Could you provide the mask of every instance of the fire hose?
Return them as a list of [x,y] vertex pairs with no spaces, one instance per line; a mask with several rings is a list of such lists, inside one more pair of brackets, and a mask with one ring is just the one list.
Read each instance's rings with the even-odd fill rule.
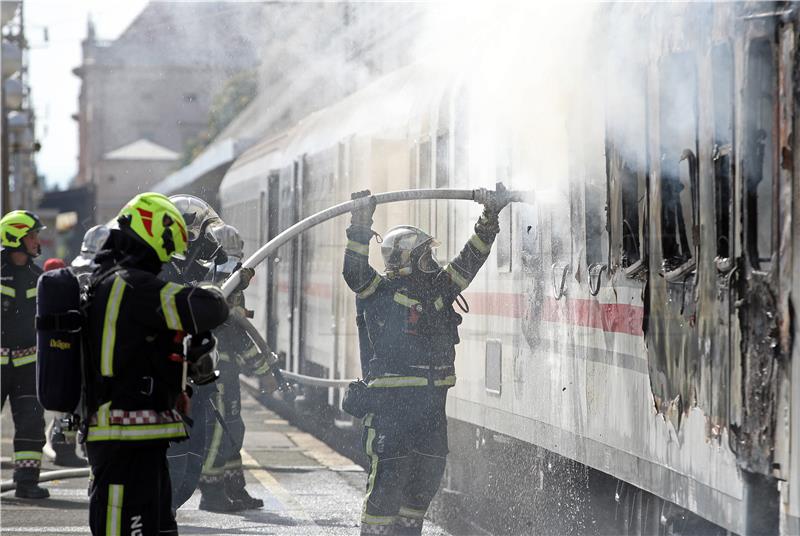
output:
[[[369,203],[372,197],[377,205],[403,201],[426,200],[467,200],[483,203],[495,192],[481,188],[472,190],[460,189],[418,189],[387,192],[340,203],[301,220],[280,233],[261,247],[243,263],[243,267],[254,268],[272,255],[283,245],[307,230],[335,217],[346,214]],[[328,388],[346,388],[353,379],[327,379],[299,374],[275,368],[277,380],[282,382],[281,377],[305,385]],[[62,479],[89,477],[91,471],[87,468],[42,472],[38,482],[45,482]],[[533,202],[533,197],[530,192],[520,191],[504,191],[511,202]],[[238,271],[232,274],[221,287],[226,297],[230,295],[240,282],[240,275]],[[0,485],[0,494],[16,489],[16,483],[12,481],[3,481]],[[259,336],[253,338],[263,351],[268,351],[265,341]],[[258,333],[249,321],[245,321],[252,329],[247,329],[251,333]]]
[[[491,196],[502,192],[512,202],[533,202],[532,192],[505,190],[499,182],[496,192],[482,188],[470,190],[462,189],[417,189],[388,192],[355,199],[338,204],[310,216],[292,225],[267,242],[245,261],[242,266],[246,268],[254,268],[271,256],[283,245],[307,230],[335,217],[349,213],[356,209],[366,206],[373,198],[376,204],[384,204],[403,201],[426,200],[469,200],[484,204]],[[328,379],[304,375],[282,370],[283,377],[301,384],[319,387],[346,388],[353,379]],[[227,298],[240,283],[240,274],[237,270],[223,283],[222,290]]]

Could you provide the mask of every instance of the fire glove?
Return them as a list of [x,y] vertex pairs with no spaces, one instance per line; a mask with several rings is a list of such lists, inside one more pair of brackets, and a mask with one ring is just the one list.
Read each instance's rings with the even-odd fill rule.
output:
[[240,275],[240,280],[234,292],[239,292],[245,290],[249,285],[251,281],[255,274],[255,270],[252,268],[241,267],[238,271]]
[[362,190],[362,191],[351,193],[351,199],[355,200],[364,198],[368,198],[361,203],[357,203],[355,208],[351,211],[351,225],[358,226],[362,226],[367,228],[371,228],[373,222],[372,218],[377,204],[375,199],[372,196],[370,190]]
[[496,215],[500,213],[505,206],[511,201],[510,193],[501,182],[497,182],[495,191],[486,190],[481,201],[487,211]]
[[210,331],[192,336],[186,351],[186,359],[188,362],[188,375],[196,385],[204,385],[212,382],[216,380],[218,376],[216,370],[218,355],[216,348],[216,339]]

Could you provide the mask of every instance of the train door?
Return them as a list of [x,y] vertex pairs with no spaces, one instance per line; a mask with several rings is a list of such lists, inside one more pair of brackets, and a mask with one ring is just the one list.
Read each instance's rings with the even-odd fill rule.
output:
[[[293,240],[291,255],[291,274],[289,284],[289,292],[291,308],[290,327],[291,336],[288,367],[292,372],[299,373],[303,339],[303,321],[302,314],[303,298],[302,294],[303,284],[303,252],[304,238],[302,234]],[[305,157],[303,156],[293,162],[292,175],[292,197],[291,201],[292,223],[299,221],[303,216],[302,211],[303,175],[304,171]]]
[[[278,290],[276,286],[276,274],[277,270],[273,259],[267,259],[266,264],[266,282],[267,286],[266,305],[266,339],[270,348],[277,349],[277,333],[279,323],[277,313],[277,298]],[[266,240],[261,242],[262,244],[274,238],[279,233],[280,209],[280,192],[279,173],[273,172],[268,176],[267,183],[266,200],[262,192],[262,216],[266,210]]]

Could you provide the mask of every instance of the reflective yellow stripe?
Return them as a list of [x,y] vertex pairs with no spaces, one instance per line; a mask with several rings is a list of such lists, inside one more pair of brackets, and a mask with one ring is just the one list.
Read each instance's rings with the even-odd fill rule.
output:
[[374,451],[372,446],[376,433],[374,428],[367,427],[366,453],[370,461],[370,468],[366,494],[363,505],[362,514],[362,523],[376,525],[389,525],[393,524],[395,520],[395,516],[374,516],[367,513],[367,508],[371,494],[374,489],[379,460],[378,456]]
[[16,292],[14,288],[3,285],[0,285],[0,293],[7,296],[12,297],[16,297]]
[[364,417],[364,426],[367,427],[371,426],[373,418],[374,418],[374,414],[370,413]]
[[269,369],[269,363],[265,361],[264,363],[254,370],[254,374],[256,375],[260,375],[266,373]]
[[32,298],[37,296],[37,288],[31,288],[26,291],[26,298]]
[[444,306],[444,302],[442,297],[438,297],[434,302],[435,310],[440,310],[445,307]]
[[363,290],[357,294],[358,298],[364,299],[372,295],[377,289],[382,280],[381,275],[376,275],[373,279],[371,283]]
[[113,362],[116,333],[116,324],[122,298],[125,287],[125,282],[121,277],[115,276],[106,307],[101,348],[101,375],[108,377],[113,376]]
[[398,292],[394,293],[394,301],[406,307],[410,308],[414,308],[421,303],[420,302]]
[[434,382],[434,386],[454,386],[456,382],[456,377],[455,375],[451,375],[439,380],[435,380]]
[[14,367],[17,367],[36,362],[37,358],[37,354],[36,353],[27,355],[17,358],[12,358],[12,363]]
[[42,452],[38,451],[18,451],[14,453],[14,461],[27,460],[42,460]]
[[7,355],[0,355],[0,365],[5,365],[9,363],[9,356]]
[[452,267],[449,263],[445,270],[449,275],[452,281],[463,290],[467,288],[470,282],[457,272],[455,268]]
[[[406,376],[389,376],[377,378],[369,382],[368,387],[373,388],[398,387],[419,387],[428,385],[428,379],[424,377]],[[432,382],[435,387],[452,386],[456,383],[456,375],[450,375]]]
[[473,234],[469,241],[469,245],[470,244],[481,253],[485,255],[489,254],[491,250],[491,246],[485,243],[477,234]]
[[175,301],[175,295],[181,291],[184,287],[180,285],[172,283],[166,283],[166,285],[161,289],[160,296],[163,313],[166,321],[167,327],[172,330],[183,331],[182,324],[177,309]]
[[346,249],[360,255],[365,256],[369,255],[369,244],[362,244],[353,240],[349,240],[347,244]]
[[122,533],[121,528],[123,504],[124,486],[116,484],[110,484],[108,490],[107,518],[106,521],[106,536],[120,536]]
[[424,386],[428,385],[428,379],[424,377],[404,376],[392,376],[390,377],[383,377],[377,378],[369,382],[368,387],[372,388],[375,387],[409,387]]
[[183,423],[164,423],[166,424],[142,425],[113,425],[104,427],[98,426],[90,426],[87,441],[125,441],[148,440],[179,438],[186,437],[186,431]]
[[399,511],[399,516],[415,519],[423,519],[426,512],[425,510],[419,510],[406,507],[401,507]]
[[364,513],[362,516],[362,523],[366,524],[375,525],[391,525],[395,523],[396,516],[377,516],[371,515]]
[[[216,420],[211,443],[205,460],[202,469],[202,474],[211,475],[222,472],[221,468],[215,470],[213,466],[218,454],[222,438],[223,429],[220,423]],[[217,410],[221,415],[225,415],[224,401],[223,397],[224,389],[224,385],[220,384],[217,387],[218,391],[217,396]]]

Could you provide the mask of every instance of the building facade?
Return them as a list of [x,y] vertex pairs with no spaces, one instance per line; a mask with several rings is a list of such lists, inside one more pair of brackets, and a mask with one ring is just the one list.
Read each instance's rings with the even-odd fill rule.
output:
[[96,222],[106,221],[114,216],[125,201],[136,192],[146,191],[178,165],[188,145],[207,128],[209,111],[218,92],[230,78],[256,66],[263,36],[261,24],[264,5],[257,3],[151,2],[115,41],[98,40],[91,20],[83,46],[83,62],[73,72],[82,79],[78,111],[75,117],[79,126],[79,169],[75,185],[93,184],[97,202]]

